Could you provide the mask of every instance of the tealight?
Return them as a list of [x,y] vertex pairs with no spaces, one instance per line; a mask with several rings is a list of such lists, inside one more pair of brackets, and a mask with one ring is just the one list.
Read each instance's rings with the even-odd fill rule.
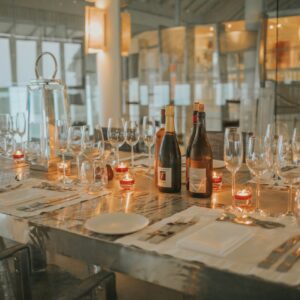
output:
[[135,181],[133,176],[128,172],[126,173],[125,173],[123,177],[120,180],[120,187],[125,190],[130,190],[134,188]]
[[127,164],[126,164],[123,162],[119,163],[115,168],[115,170],[117,174],[120,174],[128,172],[128,168]]
[[252,191],[248,188],[244,188],[236,191],[234,195],[235,203],[236,206],[243,207],[250,206],[252,198]]
[[20,150],[16,150],[12,155],[13,159],[17,162],[19,161],[23,161],[25,156],[23,152]]
[[213,190],[217,191],[221,190],[222,186],[222,173],[221,173],[214,171],[212,175],[212,178]]

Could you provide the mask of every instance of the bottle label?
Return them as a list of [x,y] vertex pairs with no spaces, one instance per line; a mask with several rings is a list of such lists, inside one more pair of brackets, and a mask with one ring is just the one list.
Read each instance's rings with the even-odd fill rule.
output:
[[171,188],[172,186],[172,168],[166,168],[158,167],[158,186],[160,187],[164,187]]
[[189,170],[189,188],[190,192],[197,193],[206,193],[207,191],[207,183],[206,172],[206,168],[194,168],[190,167]]

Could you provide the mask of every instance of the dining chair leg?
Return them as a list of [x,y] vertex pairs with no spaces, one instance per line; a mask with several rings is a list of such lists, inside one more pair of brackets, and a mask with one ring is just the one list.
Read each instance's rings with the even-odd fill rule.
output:
[[110,273],[105,280],[104,280],[102,285],[104,286],[105,290],[105,300],[117,300],[116,283],[116,277],[114,273]]

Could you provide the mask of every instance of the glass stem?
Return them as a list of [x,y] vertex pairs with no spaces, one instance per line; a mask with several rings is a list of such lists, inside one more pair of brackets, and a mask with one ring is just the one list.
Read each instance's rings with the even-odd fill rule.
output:
[[293,215],[293,205],[294,207],[293,202],[293,187],[292,182],[289,187],[289,193],[288,206],[287,215]]
[[80,176],[80,165],[79,156],[77,153],[76,158],[77,172],[78,174],[77,175],[79,180]]
[[116,146],[116,150],[117,162],[117,166],[119,166],[119,150],[118,146]]
[[149,171],[151,168],[151,146],[149,145],[148,149],[148,153],[149,165]]
[[65,160],[65,156],[64,152],[62,152],[62,156],[63,168],[63,184],[65,184],[66,174],[66,167]]
[[131,146],[131,162],[132,170],[134,167],[134,148],[132,144]]
[[234,200],[235,190],[235,174],[237,173],[233,172],[232,175],[232,197]]
[[255,207],[257,211],[260,207],[260,195],[261,191],[260,190],[260,185],[259,180],[260,179],[256,178],[256,202]]

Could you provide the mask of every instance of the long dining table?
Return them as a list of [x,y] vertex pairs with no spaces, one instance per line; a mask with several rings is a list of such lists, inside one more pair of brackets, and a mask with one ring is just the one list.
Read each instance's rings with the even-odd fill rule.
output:
[[[36,216],[28,218],[21,218],[0,212],[0,236],[22,243],[30,243],[41,250],[56,253],[77,259],[89,264],[98,265],[109,270],[122,273],[144,281],[175,290],[196,299],[300,299],[300,286],[291,286],[251,275],[245,275],[209,266],[203,262],[180,259],[171,255],[166,255],[132,246],[128,246],[115,242],[121,236],[107,235],[91,232],[84,227],[86,220],[96,215],[111,212],[132,212],[141,214],[149,219],[151,224],[155,223],[193,206],[207,207],[212,209],[221,208],[231,202],[230,174],[223,167],[223,186],[221,191],[214,192],[210,199],[204,199],[190,198],[183,184],[181,193],[175,194],[160,194],[154,184],[152,177],[142,173],[136,176],[136,184],[134,190],[130,191],[121,190],[117,179],[110,181],[108,186],[109,194]],[[287,191],[267,189],[262,188],[262,195],[261,208],[266,211],[278,214],[286,209],[287,203]],[[251,176],[244,165],[237,175],[237,181],[241,184],[249,180]],[[32,170],[29,177],[47,179],[53,179],[56,175]]]

